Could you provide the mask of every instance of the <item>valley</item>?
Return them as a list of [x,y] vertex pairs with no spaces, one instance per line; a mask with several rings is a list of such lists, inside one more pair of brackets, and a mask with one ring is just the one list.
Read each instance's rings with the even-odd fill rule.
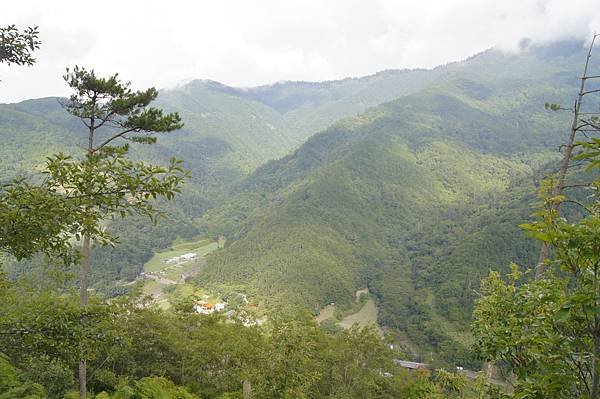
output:
[[135,284],[138,280],[142,282],[142,291],[153,298],[156,304],[166,309],[170,307],[171,302],[177,298],[183,298],[194,295],[198,296],[206,294],[196,286],[187,283],[188,279],[196,275],[206,263],[205,257],[224,244],[207,239],[201,239],[196,241],[180,242],[176,241],[167,251],[157,252],[144,266],[143,271],[135,281],[127,284]]

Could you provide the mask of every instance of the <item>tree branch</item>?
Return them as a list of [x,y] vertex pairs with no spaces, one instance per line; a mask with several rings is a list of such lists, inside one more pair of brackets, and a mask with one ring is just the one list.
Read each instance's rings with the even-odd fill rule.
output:
[[123,131],[113,136],[106,140],[101,144],[99,146],[92,150],[92,152],[95,152],[99,150],[111,142],[116,139],[124,136],[125,134],[139,130],[139,127],[134,127],[136,128],[131,128]]

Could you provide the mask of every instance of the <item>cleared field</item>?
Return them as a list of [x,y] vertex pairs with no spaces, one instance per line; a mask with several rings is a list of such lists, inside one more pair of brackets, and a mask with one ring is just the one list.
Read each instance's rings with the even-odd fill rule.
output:
[[196,252],[199,258],[217,249],[218,245],[219,244],[208,239],[202,239],[197,241],[185,242],[174,245],[168,250],[163,252],[157,252],[150,261],[147,262],[144,266],[144,272],[156,272],[164,269],[166,266],[163,262],[168,259],[190,252]]
[[362,327],[369,325],[375,326],[380,333],[381,331],[377,323],[377,308],[374,301],[372,299],[368,299],[359,311],[353,314],[347,316],[341,320],[338,324],[342,327],[346,329],[351,328],[356,322]]
[[323,321],[334,317],[335,311],[335,306],[330,304],[330,305],[325,306],[315,318],[315,319],[317,323],[321,323]]
[[[151,260],[144,265],[144,272],[152,274],[144,278],[143,290],[147,294],[153,296],[157,304],[164,308],[169,308],[169,299],[174,298],[183,298],[193,294],[204,294],[201,290],[189,284],[184,283],[185,278],[193,275],[198,272],[205,262],[204,256],[218,248],[218,243],[208,239],[201,239],[193,241],[176,243],[168,250],[156,253]],[[197,254],[197,258],[177,264],[168,264],[164,263],[165,260],[182,255],[189,252],[193,252]]]

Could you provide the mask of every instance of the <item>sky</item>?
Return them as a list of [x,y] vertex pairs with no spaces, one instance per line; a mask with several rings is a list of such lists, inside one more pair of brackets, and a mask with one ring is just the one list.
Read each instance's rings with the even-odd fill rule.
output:
[[98,74],[117,73],[138,88],[150,87],[169,88],[193,79],[212,79],[233,86],[246,87],[286,80],[320,81],[367,75],[386,69],[431,67],[462,59],[491,47],[498,47],[508,51],[517,51],[519,42],[526,37],[541,45],[564,39],[589,39],[594,31],[600,31],[600,0],[280,0],[142,0],[97,1],[51,0],[2,0],[0,26],[15,24],[21,27],[38,24],[41,33],[42,47],[36,54],[37,61],[34,67],[0,66],[0,102],[15,102],[30,98],[68,95],[68,89],[62,78],[66,67],[79,65],[95,69]]

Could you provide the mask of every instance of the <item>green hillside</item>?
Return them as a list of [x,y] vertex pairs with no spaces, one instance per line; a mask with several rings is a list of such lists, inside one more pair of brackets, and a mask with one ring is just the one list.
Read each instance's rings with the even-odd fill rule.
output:
[[560,115],[545,112],[543,104],[548,101],[569,103],[582,55],[581,45],[567,43],[548,48],[534,48],[517,56],[492,50],[447,68],[445,73],[421,91],[369,110],[363,115],[342,121],[314,137],[291,155],[263,166],[234,188],[234,197],[198,221],[203,229],[228,236],[228,247],[213,254],[199,280],[223,289],[242,286],[269,306],[301,304],[316,312],[330,302],[350,306],[355,290],[367,286],[378,300],[380,323],[426,353],[436,351],[435,361],[477,366],[467,354],[468,335],[464,335],[479,280],[490,268],[505,269],[512,260],[530,267],[537,253],[533,245],[516,226],[530,215],[535,181],[546,169],[546,163],[557,158],[556,149],[563,139],[565,122]]
[[300,144],[313,134],[326,128],[340,119],[358,114],[368,108],[418,91],[426,87],[439,76],[447,71],[447,67],[439,67],[432,70],[419,69],[413,70],[387,70],[372,75],[359,78],[349,78],[335,81],[315,82],[279,82],[275,84],[244,89],[237,89],[215,84],[210,85],[216,89],[243,98],[250,99],[266,105],[279,113],[289,128],[293,144]]
[[[109,293],[116,293],[114,281],[134,279],[156,250],[166,249],[175,238],[192,239],[199,231],[192,221],[207,210],[223,202],[234,184],[265,162],[285,155],[307,138],[339,117],[353,115],[374,104],[409,93],[427,84],[428,80],[411,80],[404,76],[413,74],[428,75],[429,71],[397,71],[363,78],[313,84],[312,94],[297,89],[305,84],[292,82],[273,85],[273,91],[280,91],[273,99],[284,96],[299,98],[305,96],[319,97],[318,101],[309,105],[306,101],[296,101],[296,107],[283,109],[274,102],[266,101],[265,95],[257,96],[248,93],[262,93],[267,87],[243,90],[231,88],[212,81],[194,81],[175,89],[161,91],[157,104],[165,109],[180,112],[186,126],[179,132],[159,137],[157,146],[134,146],[131,151],[134,157],[164,164],[172,155],[184,160],[184,166],[192,172],[181,196],[164,204],[169,216],[153,226],[149,221],[139,218],[111,221],[110,228],[122,237],[122,244],[114,249],[99,248],[94,251],[92,277],[95,287]],[[16,176],[40,176],[36,173],[43,168],[46,156],[60,151],[77,154],[83,144],[82,125],[65,112],[59,98],[46,98],[13,104],[0,104],[0,182]],[[39,267],[39,261],[12,263],[7,267],[10,275],[15,276]],[[380,91],[382,85],[389,89]]]

